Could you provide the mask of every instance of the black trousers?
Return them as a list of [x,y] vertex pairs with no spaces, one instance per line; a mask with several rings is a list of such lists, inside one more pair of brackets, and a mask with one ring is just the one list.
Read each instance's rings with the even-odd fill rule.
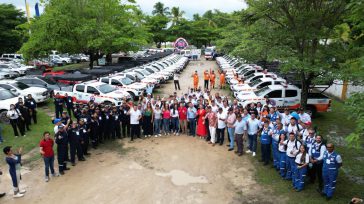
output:
[[21,135],[25,135],[25,131],[24,126],[20,118],[16,119],[10,119],[10,123],[13,129],[14,133],[15,136],[19,136],[18,130],[19,128],[19,130],[21,134]]
[[322,162],[320,163],[315,163],[313,164],[311,170],[309,167],[308,172],[308,174],[310,178],[310,182],[313,183],[314,183],[316,179],[316,175],[317,176],[319,184],[319,188],[322,192],[323,188],[323,181],[322,172],[323,164]]
[[207,89],[209,88],[209,80],[204,80],[204,88]]
[[63,146],[58,146],[57,149],[57,157],[59,169],[59,172],[65,172],[63,171],[67,168],[66,163],[66,148]]
[[82,151],[84,155],[87,155],[88,153],[89,140],[89,136],[87,135],[83,137]]
[[205,124],[207,131],[208,135],[207,133],[206,141],[210,141],[211,139],[210,131],[209,127],[209,123],[208,119],[205,119]]
[[140,125],[138,124],[131,124],[131,141],[133,141],[133,139],[137,137],[140,138]]
[[70,142],[70,157],[71,163],[75,163],[75,162],[76,152],[77,154],[78,160],[82,159],[83,157],[83,153],[81,143],[76,141],[72,141],[74,142]]
[[37,124],[37,111],[34,109],[30,109],[31,114],[31,118],[33,119],[34,124]]
[[127,137],[131,136],[130,135],[130,123],[127,121],[122,121],[122,134],[124,138]]
[[58,118],[62,115],[63,109],[63,107],[61,106],[57,106],[56,104],[55,108],[55,112],[56,118]]
[[262,161],[266,164],[268,164],[270,159],[271,147],[270,149],[271,145],[269,144],[261,144],[261,157]]
[[176,90],[178,90],[176,89],[181,90],[180,87],[179,80],[174,80],[175,91]]
[[221,146],[222,145],[224,141],[224,138],[225,128],[220,129],[218,128],[217,127],[216,134],[216,139],[218,144],[219,142]]
[[114,129],[115,136],[113,137],[114,139],[116,135],[117,139],[118,137],[120,140],[121,136],[121,130],[120,121],[116,123],[115,126],[115,131]]

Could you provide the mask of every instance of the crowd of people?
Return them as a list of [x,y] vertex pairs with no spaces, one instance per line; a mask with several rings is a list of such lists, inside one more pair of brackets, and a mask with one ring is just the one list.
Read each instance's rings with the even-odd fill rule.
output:
[[[332,143],[324,144],[323,139],[312,126],[311,116],[302,109],[292,112],[285,108],[283,114],[267,100],[267,105],[251,103],[249,107],[241,107],[237,100],[218,94],[220,93],[210,94],[215,85],[214,71],[205,71],[204,88],[198,87],[198,78],[193,75],[195,87],[187,89],[185,94],[177,95],[176,91],[171,95],[163,97],[149,93],[145,97],[141,96],[137,102],[125,101],[119,107],[114,104],[96,104],[92,100],[85,104],[74,104],[71,97],[62,98],[56,95],[54,99],[56,117],[51,119],[54,126],[54,140],[52,137],[53,133],[45,132],[39,145],[45,166],[45,182],[50,181],[50,175],[54,176],[64,175],[66,171],[70,169],[67,164],[76,165],[76,160],[83,163],[89,155],[89,146],[96,148],[108,140],[128,138],[132,141],[136,139],[155,137],[185,135],[202,139],[212,146],[222,146],[227,142],[227,151],[234,151],[237,156],[248,155],[257,156],[258,137],[260,141],[260,161],[265,165],[272,164],[282,178],[291,181],[293,188],[298,192],[303,190],[307,179],[312,183],[318,180],[318,191],[328,199],[332,198],[334,192],[339,169],[342,164],[342,160],[339,154],[335,151]],[[26,191],[19,189],[19,165],[21,161],[21,154],[14,154],[11,147],[5,147],[6,160],[10,167],[10,174],[13,181],[14,197],[22,197]],[[10,117],[17,115],[25,117],[20,111],[22,101],[14,105]],[[55,154],[53,150],[53,144],[57,144],[58,175],[54,169],[54,162]],[[17,137],[16,129],[18,123],[12,122],[14,133]],[[220,77],[220,89],[226,83]],[[175,83],[176,88],[180,89],[179,84]],[[68,111],[62,111],[64,106]],[[247,150],[243,151],[246,145]]]

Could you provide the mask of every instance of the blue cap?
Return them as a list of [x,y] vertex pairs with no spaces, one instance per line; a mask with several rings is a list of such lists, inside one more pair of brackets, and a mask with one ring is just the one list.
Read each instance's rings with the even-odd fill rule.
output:
[[55,124],[61,121],[61,119],[60,118],[56,118],[56,120],[55,118],[53,123]]

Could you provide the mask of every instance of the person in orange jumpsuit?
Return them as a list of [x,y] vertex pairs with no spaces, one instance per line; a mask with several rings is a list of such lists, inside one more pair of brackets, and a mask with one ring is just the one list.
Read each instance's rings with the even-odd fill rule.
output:
[[192,74],[193,80],[194,91],[197,91],[198,88],[199,78],[197,71],[197,69],[193,75]]
[[206,70],[205,69],[204,76],[204,89],[208,89],[209,88],[209,84],[210,76],[208,71]]
[[211,88],[209,89],[214,89],[215,87],[215,80],[216,76],[214,72],[214,71],[213,69],[211,73],[211,69],[210,71],[210,84]]
[[223,89],[225,86],[225,72],[223,71],[221,72],[220,73],[220,89]]

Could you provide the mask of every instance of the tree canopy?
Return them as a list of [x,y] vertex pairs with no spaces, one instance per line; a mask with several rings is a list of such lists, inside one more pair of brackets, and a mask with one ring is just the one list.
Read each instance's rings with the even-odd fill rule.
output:
[[23,42],[23,38],[22,33],[18,28],[19,25],[23,24],[26,20],[24,14],[25,13],[20,10],[15,8],[15,6],[11,4],[0,4],[0,54],[5,53],[14,53],[19,50]]

